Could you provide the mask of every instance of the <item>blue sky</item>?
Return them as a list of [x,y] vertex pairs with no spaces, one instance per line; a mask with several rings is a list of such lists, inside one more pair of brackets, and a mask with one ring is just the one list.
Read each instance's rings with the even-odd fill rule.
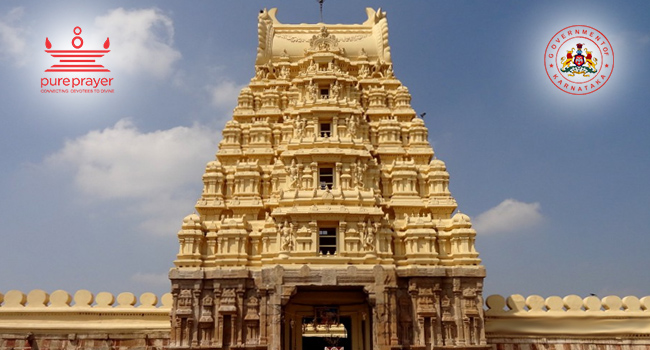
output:
[[[649,1],[604,2],[440,1],[356,1],[326,0],[323,19],[328,23],[362,23],[365,19],[364,7],[382,8],[388,15],[389,37],[395,74],[410,90],[415,111],[425,112],[430,141],[438,157],[446,162],[451,178],[450,188],[462,211],[470,215],[478,231],[477,246],[488,272],[485,294],[596,295],[650,295],[650,185],[650,71],[644,61],[650,54]],[[170,288],[166,276],[177,251],[176,231],[200,194],[204,164],[214,158],[223,125],[230,118],[239,90],[253,77],[257,38],[257,14],[261,8],[279,7],[278,18],[283,23],[319,22],[317,1],[194,2],[162,1],[62,1],[56,2],[2,1],[0,9],[0,291],[42,289],[51,292],[57,289],[162,294]],[[576,24],[592,26],[608,36],[617,62],[611,78],[603,88],[587,96],[571,96],[554,87],[543,69],[543,54],[549,40],[561,29]],[[39,81],[53,61],[43,50],[46,36],[55,47],[69,45],[75,25],[83,28],[84,48],[99,48],[107,36],[111,38],[111,51],[102,61],[115,79],[112,94],[41,94]]]

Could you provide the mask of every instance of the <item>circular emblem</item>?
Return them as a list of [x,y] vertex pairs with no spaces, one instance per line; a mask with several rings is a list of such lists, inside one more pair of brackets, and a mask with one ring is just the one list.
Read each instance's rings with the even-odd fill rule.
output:
[[577,95],[583,95],[591,93],[599,89],[610,79],[614,66],[614,53],[610,43],[603,33],[592,27],[581,25],[576,25],[565,28],[556,33],[547,45],[544,57],[544,64],[548,76],[555,86],[567,93]]

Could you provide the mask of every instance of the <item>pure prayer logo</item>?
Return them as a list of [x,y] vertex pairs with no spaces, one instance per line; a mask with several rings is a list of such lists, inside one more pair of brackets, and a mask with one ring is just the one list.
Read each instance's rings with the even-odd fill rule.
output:
[[[78,26],[73,29],[74,36],[71,43],[73,50],[67,49],[52,50],[53,45],[47,36],[45,40],[46,53],[59,60],[58,64],[55,64],[44,71],[51,73],[57,72],[70,73],[95,73],[110,72],[110,70],[98,63],[98,59],[109,53],[110,41],[108,36],[103,44],[103,49],[82,49],[85,40],[81,37],[82,29]],[[80,77],[76,76],[52,77],[45,77],[41,78],[41,93],[113,93],[112,84],[114,78],[110,77]]]

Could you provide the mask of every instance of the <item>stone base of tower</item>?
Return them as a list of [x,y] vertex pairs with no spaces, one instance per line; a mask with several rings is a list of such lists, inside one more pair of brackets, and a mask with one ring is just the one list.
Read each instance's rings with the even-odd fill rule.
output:
[[383,266],[352,266],[322,265],[317,267],[276,265],[255,270],[243,269],[192,269],[174,268],[170,273],[174,302],[172,310],[172,329],[170,347],[177,349],[225,349],[316,350],[335,347],[343,350],[443,349],[487,349],[484,327],[482,288],[485,271],[482,266],[448,267],[443,266],[394,268]]

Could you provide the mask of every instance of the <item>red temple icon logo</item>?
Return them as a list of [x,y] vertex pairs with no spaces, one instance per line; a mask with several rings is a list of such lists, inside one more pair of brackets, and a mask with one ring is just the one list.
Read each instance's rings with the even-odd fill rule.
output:
[[81,28],[77,26],[73,31],[75,35],[71,43],[75,50],[51,50],[52,44],[46,36],[45,46],[48,49],[44,51],[48,53],[53,57],[59,59],[59,64],[54,64],[44,72],[111,72],[100,64],[96,64],[96,59],[102,57],[107,53],[111,51],[107,49],[111,45],[108,37],[103,45],[104,50],[81,50],[84,43],[83,39],[79,36],[82,32]]

